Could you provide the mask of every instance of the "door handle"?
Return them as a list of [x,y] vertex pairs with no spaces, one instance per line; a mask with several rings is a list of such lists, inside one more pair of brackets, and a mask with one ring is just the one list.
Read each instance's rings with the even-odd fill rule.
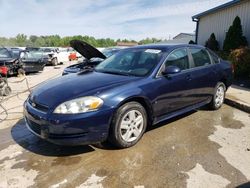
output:
[[217,71],[216,70],[212,70],[212,74],[216,75],[217,73]]
[[188,81],[192,80],[192,79],[191,75],[187,75],[186,77],[186,81],[187,79]]

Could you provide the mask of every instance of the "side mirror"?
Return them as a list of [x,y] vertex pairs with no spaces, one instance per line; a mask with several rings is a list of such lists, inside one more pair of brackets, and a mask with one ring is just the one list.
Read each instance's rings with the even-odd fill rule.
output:
[[165,68],[166,69],[162,71],[162,75],[164,76],[172,74],[175,74],[181,72],[181,70],[179,67],[175,66],[174,66],[170,65],[172,66],[168,66]]

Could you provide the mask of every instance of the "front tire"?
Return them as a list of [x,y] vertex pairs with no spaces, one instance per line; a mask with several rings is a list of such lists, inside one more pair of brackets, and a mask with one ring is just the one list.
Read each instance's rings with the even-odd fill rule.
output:
[[109,138],[113,144],[120,148],[126,148],[130,147],[134,145],[140,140],[144,133],[146,129],[147,123],[147,114],[143,106],[140,104],[136,102],[128,102],[120,107],[117,111],[113,118],[111,126],[111,130]]
[[216,86],[214,91],[214,95],[210,104],[210,108],[213,110],[217,110],[221,107],[224,102],[225,98],[226,88],[225,84],[222,82],[218,82]]

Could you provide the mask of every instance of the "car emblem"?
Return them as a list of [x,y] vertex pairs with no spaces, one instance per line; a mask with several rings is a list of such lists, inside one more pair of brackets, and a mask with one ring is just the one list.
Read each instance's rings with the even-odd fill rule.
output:
[[36,104],[34,103],[31,104],[33,105],[31,106],[36,107]]

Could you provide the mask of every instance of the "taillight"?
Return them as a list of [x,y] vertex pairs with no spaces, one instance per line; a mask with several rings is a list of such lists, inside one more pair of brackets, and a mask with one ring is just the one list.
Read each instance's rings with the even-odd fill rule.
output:
[[8,71],[8,67],[4,66],[1,66],[0,69],[0,73],[4,75],[7,75]]
[[232,72],[234,75],[235,70],[235,66],[232,62],[231,65]]

